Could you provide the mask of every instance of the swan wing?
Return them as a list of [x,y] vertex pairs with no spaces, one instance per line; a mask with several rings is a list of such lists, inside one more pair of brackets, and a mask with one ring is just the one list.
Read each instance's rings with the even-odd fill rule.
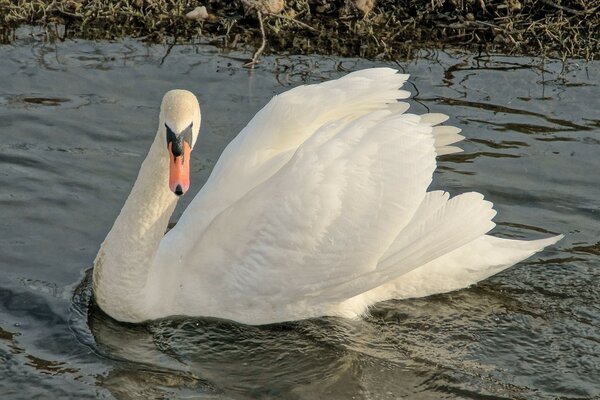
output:
[[331,289],[360,281],[362,277],[376,271],[379,259],[413,217],[426,195],[436,164],[435,140],[431,125],[421,123],[418,116],[396,113],[385,109],[366,114],[357,119],[343,118],[322,126],[296,150],[290,160],[274,174],[221,212],[210,222],[197,243],[184,258],[198,274],[198,282],[204,282],[203,290],[227,294],[227,299],[237,306],[248,300],[288,304],[313,295],[319,302],[329,300],[324,292],[335,292],[338,301],[350,292]]
[[[229,293],[226,297],[218,295],[220,313],[229,308],[239,310],[242,303],[266,301],[275,304],[290,304],[312,298],[308,303],[338,303],[381,284],[415,267],[387,268],[379,262],[383,254],[393,256],[391,248],[421,209],[436,165],[434,157],[461,150],[449,145],[463,139],[458,128],[437,125],[449,118],[443,114],[407,115],[408,104],[397,101],[408,96],[408,92],[398,90],[408,77],[386,68],[356,72],[336,81],[299,87],[274,98],[227,147],[205,186],[184,213],[176,227],[162,241],[157,256],[158,266],[171,265],[171,260],[179,259],[179,269],[157,269],[158,283],[169,280],[195,282],[193,293]],[[181,300],[184,311],[194,300]],[[457,243],[448,245],[446,250],[461,246]]]
[[408,108],[408,104],[397,101],[409,97],[410,93],[400,89],[409,76],[390,68],[375,68],[353,72],[339,79],[318,84],[299,86],[274,97],[269,102],[227,146],[215,166],[208,180],[184,212],[177,227],[172,231],[174,236],[181,231],[183,235],[197,236],[217,214],[270,177],[291,159],[298,147],[324,125],[343,118],[353,119],[370,112],[388,107],[394,108],[393,112],[398,114],[403,112]]
[[369,291],[419,268],[431,261],[467,244],[482,236],[496,225],[491,221],[496,213],[490,202],[484,200],[481,194],[473,192],[461,194],[450,199],[447,193],[440,191],[427,193],[407,224],[400,228],[392,242],[378,260],[376,267],[356,279],[348,279],[344,282],[327,288],[328,290],[320,295],[321,299],[327,298],[332,302],[345,300]]
[[299,86],[273,97],[265,107],[257,113],[249,123],[227,147],[213,170],[209,181],[245,181],[242,185],[236,184],[236,195],[230,194],[232,200],[270,176],[291,158],[294,151],[322,126],[342,118],[356,118],[369,112],[384,108],[389,104],[397,103],[398,99],[407,99],[411,93],[399,89],[409,77],[405,74],[398,74],[396,70],[389,68],[376,68],[353,72],[339,79],[318,84]]

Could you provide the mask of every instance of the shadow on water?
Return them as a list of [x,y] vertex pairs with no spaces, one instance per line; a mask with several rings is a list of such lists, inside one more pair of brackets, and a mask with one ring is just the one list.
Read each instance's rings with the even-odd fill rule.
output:
[[381,65],[372,61],[323,57],[265,57],[260,69],[249,71],[240,68],[246,54],[224,54],[208,46],[174,46],[169,50],[128,40],[113,43],[69,42],[49,46],[25,35],[22,40],[1,48],[0,70],[8,78],[0,82],[0,252],[0,392],[3,398],[227,398],[346,399],[447,398],[502,399],[593,398],[600,395],[600,270],[598,266],[600,183],[596,171],[600,169],[597,83],[600,70],[598,63],[564,65],[558,61],[441,51],[423,52],[421,58],[392,65],[412,75],[408,88],[413,94],[411,112],[442,112],[452,116],[450,123],[463,128],[465,152],[441,159],[431,188],[443,188],[455,194],[476,189],[493,202],[499,213],[493,235],[529,239],[565,232],[566,238],[556,246],[470,289],[422,299],[383,302],[360,321],[327,318],[256,327],[215,319],[173,318],[136,326],[116,322],[90,304],[89,274],[82,278],[129,191],[156,128],[154,119],[162,93],[176,86],[198,92],[204,115],[199,147],[193,156],[193,186],[176,212],[175,219],[204,182],[223,148],[270,97],[298,84],[320,82],[360,68]]

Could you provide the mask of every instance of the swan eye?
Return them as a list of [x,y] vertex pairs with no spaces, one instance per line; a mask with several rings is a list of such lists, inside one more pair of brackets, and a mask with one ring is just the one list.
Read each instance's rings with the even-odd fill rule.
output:
[[184,142],[187,142],[190,148],[192,147],[192,132],[193,122],[188,127],[184,129],[181,133],[177,134],[165,123],[166,130],[166,134],[167,146],[171,143],[171,151],[176,158],[182,155],[184,151]]

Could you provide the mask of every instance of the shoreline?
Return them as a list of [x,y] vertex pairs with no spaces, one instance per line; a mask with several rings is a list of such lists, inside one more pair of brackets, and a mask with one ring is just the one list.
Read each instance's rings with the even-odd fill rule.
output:
[[185,0],[127,0],[116,2],[97,0],[0,0],[0,43],[10,43],[17,28],[23,25],[41,26],[47,29],[49,39],[79,38],[97,40],[113,40],[130,36],[151,43],[188,43],[200,39],[223,48],[252,51],[262,47],[261,19],[265,34],[265,53],[315,54],[382,59],[408,58],[419,49],[454,47],[484,52],[501,52],[508,55],[531,55],[564,59],[577,58],[592,60],[600,58],[600,0],[572,0],[562,3],[558,0],[379,0],[370,8],[371,0],[288,0],[284,5],[278,0],[265,0],[272,5],[277,3],[281,8],[248,7],[248,2],[258,4],[258,0],[246,0],[230,2],[215,0],[204,3],[207,13],[196,19],[185,16],[202,4]]

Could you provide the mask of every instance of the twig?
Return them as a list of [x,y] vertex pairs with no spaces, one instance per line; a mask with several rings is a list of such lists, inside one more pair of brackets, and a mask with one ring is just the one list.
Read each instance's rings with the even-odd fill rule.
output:
[[159,65],[162,66],[164,62],[177,42],[177,36],[175,36],[173,42],[174,43],[171,43],[167,49],[167,50],[163,57],[162,57]]
[[269,13],[268,15],[296,23],[296,24],[314,32],[319,32],[317,29],[307,24],[290,17],[285,15],[281,15]]
[[257,14],[260,26],[262,41],[261,46],[257,49],[252,58],[248,63],[244,64],[244,67],[254,68],[257,63],[258,63],[258,59],[264,50],[266,46],[266,36],[263,23],[261,11],[257,11]]

